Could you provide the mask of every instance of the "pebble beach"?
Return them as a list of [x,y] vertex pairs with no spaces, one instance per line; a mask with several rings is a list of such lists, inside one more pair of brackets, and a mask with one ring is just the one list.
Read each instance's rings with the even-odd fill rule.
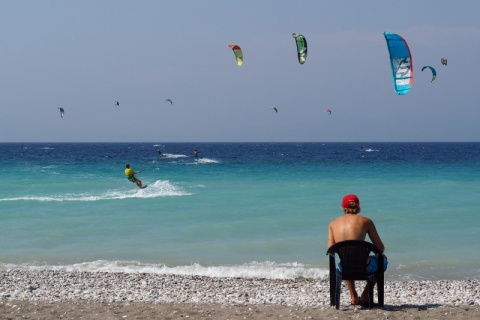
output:
[[0,319],[186,319],[247,319],[282,318],[301,319],[340,318],[365,319],[369,318],[400,319],[414,318],[419,319],[480,319],[480,291],[479,280],[423,281],[385,281],[385,307],[369,309],[351,305],[347,288],[343,286],[341,308],[337,310],[329,305],[329,279],[299,279],[283,280],[211,277],[187,275],[169,275],[149,273],[80,272],[75,271],[10,269],[1,271],[0,288]]

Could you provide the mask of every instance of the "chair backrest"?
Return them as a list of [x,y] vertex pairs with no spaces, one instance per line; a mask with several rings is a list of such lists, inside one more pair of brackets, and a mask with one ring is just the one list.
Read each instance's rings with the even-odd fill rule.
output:
[[369,242],[357,240],[345,240],[337,243],[330,247],[327,252],[330,256],[331,265],[335,263],[335,254],[338,254],[341,263],[342,275],[342,279],[347,280],[363,280],[367,279],[366,268],[367,263],[370,252],[376,254],[380,254],[381,252],[376,246]]

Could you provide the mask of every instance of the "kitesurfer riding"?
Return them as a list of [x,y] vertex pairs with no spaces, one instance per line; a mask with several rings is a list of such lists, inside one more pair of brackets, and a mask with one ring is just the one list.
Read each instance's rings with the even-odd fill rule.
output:
[[194,155],[194,156],[197,162],[199,159],[199,154],[200,152],[196,149],[195,148]]
[[160,156],[163,156],[162,149],[164,148],[158,148],[157,151]]
[[135,177],[135,175],[139,173],[141,171],[137,172],[133,171],[130,167],[130,164],[126,164],[125,175],[126,175],[128,180],[134,183],[136,183],[139,188],[142,189],[147,187],[147,185],[143,186],[142,185],[142,181]]

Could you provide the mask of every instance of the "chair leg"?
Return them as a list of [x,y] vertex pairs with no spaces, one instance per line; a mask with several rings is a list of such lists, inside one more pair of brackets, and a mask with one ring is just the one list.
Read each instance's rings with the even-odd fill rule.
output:
[[341,276],[337,276],[336,279],[335,296],[335,305],[336,309],[339,309],[340,303],[340,296],[341,290],[342,278]]
[[329,258],[329,265],[330,285],[330,304],[331,306],[335,305],[335,294],[336,282],[337,272],[335,262],[335,255],[330,255]]
[[335,274],[332,276],[330,276],[330,305],[333,306],[335,305],[335,299],[336,281],[336,276]]
[[384,275],[382,274],[377,277],[377,289],[378,299],[377,297],[379,307],[383,307],[384,305]]

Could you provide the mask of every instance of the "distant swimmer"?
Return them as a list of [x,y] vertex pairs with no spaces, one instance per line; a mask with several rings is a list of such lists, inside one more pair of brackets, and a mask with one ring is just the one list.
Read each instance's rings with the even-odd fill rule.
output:
[[196,149],[195,149],[194,153],[194,157],[198,162],[199,158],[199,154],[200,152]]
[[128,180],[132,182],[137,184],[137,186],[141,189],[143,189],[147,187],[147,185],[143,186],[141,180],[140,180],[134,176],[144,170],[142,170],[137,172],[133,171],[130,167],[130,164],[126,164],[125,175],[126,175]]
[[364,146],[361,146],[360,149],[360,151],[365,151]]

